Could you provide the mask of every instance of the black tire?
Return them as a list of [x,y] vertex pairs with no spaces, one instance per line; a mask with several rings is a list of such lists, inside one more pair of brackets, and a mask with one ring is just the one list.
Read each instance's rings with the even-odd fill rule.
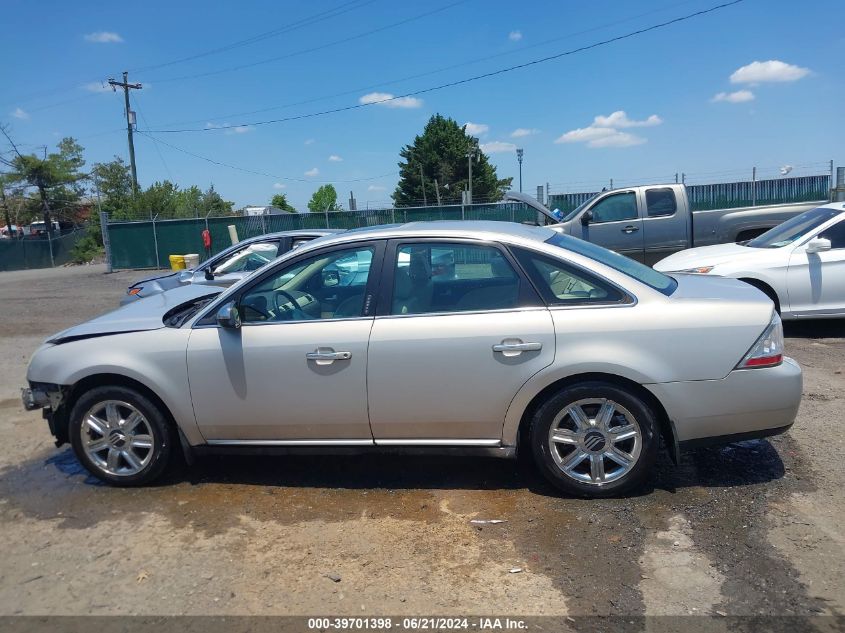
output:
[[[588,381],[567,387],[553,396],[538,409],[531,423],[529,438],[536,465],[547,479],[556,487],[567,494],[581,497],[598,498],[617,496],[640,487],[653,470],[659,445],[659,435],[656,415],[642,398],[629,390],[604,381]],[[575,475],[566,474],[558,464],[550,446],[550,431],[555,418],[569,406],[576,402],[605,399],[619,405],[632,415],[639,428],[640,441],[637,455],[631,467],[617,478],[607,482],[591,483],[578,480]],[[561,451],[580,451],[588,455],[587,464],[581,462],[577,468],[589,469],[594,455],[604,469],[606,464],[619,468],[618,464],[605,458],[603,452],[593,453],[585,449],[586,436],[581,434],[578,447],[563,443]],[[617,410],[612,423],[616,429],[621,427],[624,414]],[[559,451],[557,460],[563,460],[576,452],[565,453],[562,458]],[[607,450],[607,438],[596,451]],[[598,407],[600,404],[592,404],[585,407]],[[594,445],[598,440],[590,438]],[[630,440],[632,447],[636,440]],[[581,473],[584,477],[590,474]]]
[[[97,478],[111,485],[127,487],[148,485],[157,479],[164,471],[170,462],[175,433],[166,416],[148,397],[131,388],[120,386],[105,386],[92,389],[78,398],[71,411],[69,421],[69,432],[72,447],[77,458],[86,469]],[[144,418],[154,439],[148,462],[138,472],[131,474],[112,474],[102,468],[90,458],[83,447],[83,418],[92,408],[106,401],[119,401],[132,405]]]

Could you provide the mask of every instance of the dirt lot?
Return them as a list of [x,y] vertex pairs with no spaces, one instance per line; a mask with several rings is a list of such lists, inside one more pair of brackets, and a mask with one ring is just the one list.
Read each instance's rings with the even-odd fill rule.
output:
[[[689,454],[679,469],[663,458],[649,489],[632,498],[587,502],[559,497],[525,465],[492,459],[409,457],[339,457],[213,458],[148,490],[115,489],[99,485],[80,468],[67,445],[56,449],[40,415],[23,411],[18,394],[30,355],[47,335],[114,307],[123,289],[138,273],[104,274],[100,266],[0,274],[2,365],[0,369],[0,615],[17,614],[545,614],[578,616],[589,614],[845,614],[845,470],[841,456],[845,450],[845,323],[828,321],[787,326],[787,350],[805,370],[805,394],[797,422],[788,435]],[[472,518],[506,520],[498,525],[474,526]]]

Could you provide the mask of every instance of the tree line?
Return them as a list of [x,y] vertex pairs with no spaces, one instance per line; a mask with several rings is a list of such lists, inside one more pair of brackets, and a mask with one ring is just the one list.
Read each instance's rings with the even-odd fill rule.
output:
[[[101,245],[98,210],[106,211],[113,220],[183,218],[232,214],[234,203],[223,198],[211,184],[204,190],[194,184],[184,189],[169,180],[158,181],[134,192],[129,166],[119,156],[105,163],[96,163],[87,170],[83,147],[72,137],[63,138],[52,153],[45,148],[41,155],[21,152],[5,126],[0,127],[9,147],[8,151],[0,153],[0,203],[3,207],[5,224],[21,226],[42,219],[51,232],[51,220],[78,223],[90,214],[90,235],[92,243]],[[425,200],[431,204],[460,204],[462,190],[468,189],[471,161],[473,198],[488,201],[500,200],[511,184],[512,178],[499,179],[495,168],[480,148],[478,141],[453,119],[435,113],[428,121],[421,134],[400,150],[399,177],[392,199],[395,206],[415,206]],[[310,213],[343,211],[335,187],[325,183],[315,191],[307,204]],[[271,197],[270,204],[284,212],[297,212],[282,192]]]

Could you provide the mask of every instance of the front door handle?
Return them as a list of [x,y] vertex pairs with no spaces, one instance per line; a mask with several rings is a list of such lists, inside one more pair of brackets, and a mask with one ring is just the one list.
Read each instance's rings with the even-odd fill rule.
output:
[[637,232],[640,228],[632,225],[629,225],[620,230],[624,233],[629,234],[631,234]]
[[309,361],[314,361],[319,365],[323,365],[330,364],[337,360],[350,360],[352,355],[350,351],[335,351],[329,348],[319,348],[315,351],[306,353],[305,357]]
[[515,356],[527,351],[538,351],[542,349],[542,343],[538,342],[524,342],[518,339],[509,340],[507,339],[491,347],[494,352],[501,353],[506,356]]

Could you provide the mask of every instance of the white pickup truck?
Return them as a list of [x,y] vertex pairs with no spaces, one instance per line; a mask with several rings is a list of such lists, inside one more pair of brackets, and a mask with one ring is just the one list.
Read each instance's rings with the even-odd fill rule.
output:
[[559,217],[528,195],[508,192],[505,199],[524,202],[535,208],[542,217],[542,223],[562,232],[600,245],[650,265],[678,251],[696,246],[743,241],[754,238],[769,229],[794,216],[825,203],[827,201],[793,203],[699,211],[691,211],[685,186],[681,184],[667,184],[622,188],[601,192],[569,212]]

